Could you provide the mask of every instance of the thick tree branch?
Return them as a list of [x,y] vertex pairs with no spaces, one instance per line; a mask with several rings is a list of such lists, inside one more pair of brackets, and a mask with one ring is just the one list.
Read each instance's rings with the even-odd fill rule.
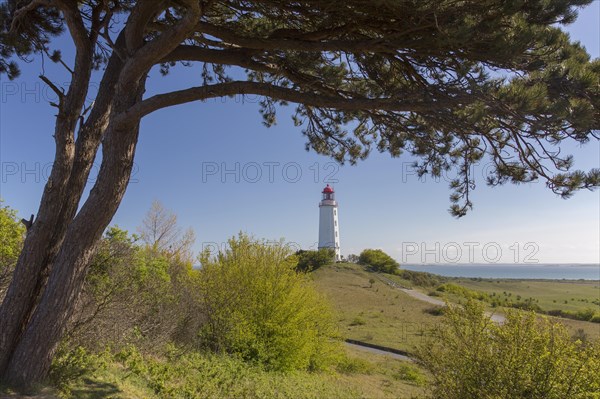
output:
[[225,96],[240,95],[258,95],[272,98],[276,100],[303,104],[314,107],[331,108],[343,111],[358,111],[368,109],[374,109],[399,112],[414,112],[430,110],[434,107],[439,107],[445,104],[440,101],[433,102],[384,98],[376,98],[372,99],[363,97],[353,98],[336,97],[312,92],[304,92],[271,84],[245,81],[230,82],[191,88],[153,96],[140,102],[132,107],[118,118],[118,123],[129,123],[159,109],[190,102]]
[[144,38],[146,27],[151,20],[158,12],[163,10],[167,6],[167,1],[138,1],[132,11],[126,25],[125,33],[127,50],[131,55],[144,44]]
[[127,62],[123,70],[122,76],[120,80],[122,84],[129,84],[134,83],[165,55],[169,53],[174,49],[192,33],[194,27],[201,15],[201,9],[198,1],[191,0],[187,0],[187,12],[179,22],[169,29],[163,32],[156,38],[137,50],[134,55]]

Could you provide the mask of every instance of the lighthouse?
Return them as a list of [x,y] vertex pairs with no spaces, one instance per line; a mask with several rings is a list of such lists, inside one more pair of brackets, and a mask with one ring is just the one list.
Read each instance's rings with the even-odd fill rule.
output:
[[329,248],[334,250],[336,262],[337,261],[341,260],[338,215],[338,205],[335,199],[335,194],[333,188],[328,185],[322,190],[322,199],[319,205],[320,212],[319,225],[319,236],[318,249]]

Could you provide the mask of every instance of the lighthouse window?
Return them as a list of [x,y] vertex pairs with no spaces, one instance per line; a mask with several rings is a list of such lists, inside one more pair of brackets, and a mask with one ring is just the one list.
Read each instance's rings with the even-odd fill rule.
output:
[[338,236],[338,232],[336,230],[335,234],[336,238]]
[[334,209],[333,214],[336,215],[336,210],[335,211]]

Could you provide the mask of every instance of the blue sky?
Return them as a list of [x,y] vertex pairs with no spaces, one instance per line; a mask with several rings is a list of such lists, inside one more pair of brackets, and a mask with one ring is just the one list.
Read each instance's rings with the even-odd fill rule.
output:
[[[184,105],[155,113],[143,120],[133,179],[113,223],[133,232],[155,199],[177,214],[181,225],[196,230],[196,250],[212,243],[220,245],[240,230],[268,239],[284,238],[303,248],[315,247],[318,233],[318,200],[326,181],[334,185],[339,203],[342,254],[358,253],[365,248],[381,248],[403,263],[535,262],[550,263],[598,263],[600,259],[600,193],[583,191],[566,201],[555,196],[541,183],[520,186],[486,187],[481,178],[473,197],[475,210],[458,220],[448,214],[448,179],[419,181],[410,168],[411,158],[391,159],[388,155],[375,153],[355,166],[339,166],[327,158],[304,150],[305,139],[289,119],[291,108],[279,111],[277,125],[269,129],[262,126],[255,98],[240,97]],[[52,132],[54,109],[47,104],[54,97],[36,77],[43,71],[60,84],[68,81],[63,72],[51,63],[36,60],[22,66],[23,74],[19,80],[10,83],[3,75],[0,86],[0,197],[24,217],[37,211],[41,194],[53,157]],[[593,57],[600,57],[600,2],[596,1],[581,12],[578,21],[567,28],[573,38],[582,42]],[[156,71],[149,79],[149,94],[198,83],[200,78],[195,70],[187,68],[162,79]],[[575,168],[587,169],[600,166],[600,147],[597,141],[582,147],[566,147],[576,156]],[[482,178],[485,168],[484,163],[474,170]]]

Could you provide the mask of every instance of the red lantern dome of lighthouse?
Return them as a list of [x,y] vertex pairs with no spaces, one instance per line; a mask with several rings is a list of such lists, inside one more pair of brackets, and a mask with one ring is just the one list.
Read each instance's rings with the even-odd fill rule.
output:
[[322,200],[333,201],[335,200],[333,188],[329,186],[329,184],[327,184],[327,186],[323,189],[322,194]]

